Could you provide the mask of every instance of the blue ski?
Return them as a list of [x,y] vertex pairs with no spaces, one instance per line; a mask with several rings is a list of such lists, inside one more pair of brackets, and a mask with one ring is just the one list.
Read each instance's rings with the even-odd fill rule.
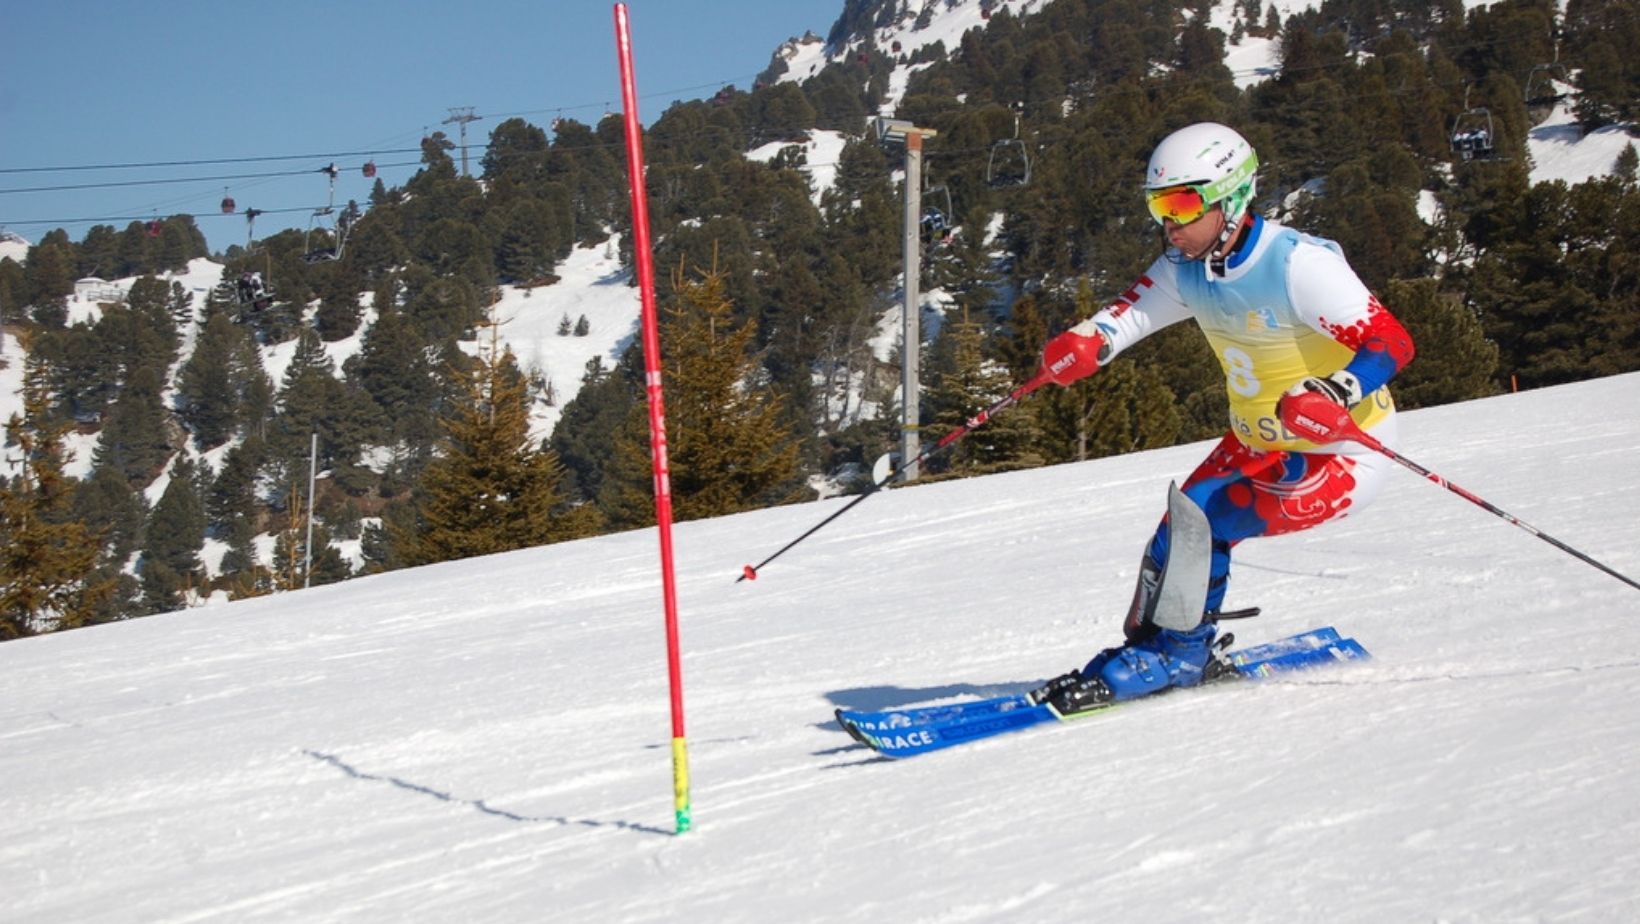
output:
[[[906,757],[993,736],[1052,721],[1067,721],[1106,713],[1110,706],[1062,717],[1047,704],[1034,704],[1023,694],[946,705],[870,712],[838,709],[835,714],[840,726],[859,742],[889,757]],[[1230,664],[1252,679],[1370,657],[1354,639],[1342,638],[1329,626],[1229,653]]]

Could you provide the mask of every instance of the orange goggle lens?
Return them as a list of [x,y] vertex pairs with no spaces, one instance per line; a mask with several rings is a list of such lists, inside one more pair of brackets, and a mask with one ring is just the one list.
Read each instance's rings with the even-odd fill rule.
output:
[[1147,191],[1147,204],[1152,215],[1159,224],[1168,218],[1180,224],[1187,224],[1200,218],[1208,209],[1208,205],[1198,188],[1191,186],[1176,186]]

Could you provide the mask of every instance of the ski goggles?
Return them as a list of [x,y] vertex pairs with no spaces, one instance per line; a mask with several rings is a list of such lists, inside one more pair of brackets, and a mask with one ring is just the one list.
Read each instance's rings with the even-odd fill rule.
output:
[[1203,195],[1200,187],[1192,185],[1179,185],[1163,188],[1146,190],[1146,200],[1150,213],[1158,224],[1171,220],[1181,225],[1191,223],[1202,217],[1211,207]]

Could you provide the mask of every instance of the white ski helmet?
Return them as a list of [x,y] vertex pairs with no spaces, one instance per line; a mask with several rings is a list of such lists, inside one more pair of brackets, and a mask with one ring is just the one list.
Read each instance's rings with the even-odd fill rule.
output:
[[1164,217],[1180,217],[1158,206],[1157,192],[1186,187],[1200,195],[1202,212],[1216,204],[1222,204],[1228,228],[1236,228],[1254,198],[1258,158],[1250,143],[1236,131],[1220,123],[1202,122],[1175,131],[1158,144],[1149,160],[1145,185],[1153,216],[1160,223]]

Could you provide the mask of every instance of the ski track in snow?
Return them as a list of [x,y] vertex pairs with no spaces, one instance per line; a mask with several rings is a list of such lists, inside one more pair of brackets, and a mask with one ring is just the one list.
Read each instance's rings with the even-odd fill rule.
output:
[[[894,490],[871,499],[764,569],[758,581],[735,584],[741,563],[758,560],[834,510],[845,498],[678,525],[676,540],[695,831],[673,837],[665,646],[655,536],[649,529],[0,645],[0,919],[22,922],[352,920],[633,922],[1155,920],[1619,920],[1640,912],[1631,883],[1640,875],[1640,599],[1634,591],[1411,473],[1398,470],[1374,506],[1321,530],[1242,544],[1229,604],[1264,606],[1264,617],[1230,626],[1246,645],[1329,622],[1363,641],[1375,660],[1323,673],[1143,701],[1073,726],[1049,727],[895,763],[855,745],[829,718],[838,705],[873,708],[1011,693],[1082,662],[1118,635],[1139,552],[1161,512],[1166,486],[1208,451],[1205,443],[1086,463]],[[1404,414],[1402,452],[1625,574],[1640,574],[1634,458],[1640,450],[1640,374]]]

